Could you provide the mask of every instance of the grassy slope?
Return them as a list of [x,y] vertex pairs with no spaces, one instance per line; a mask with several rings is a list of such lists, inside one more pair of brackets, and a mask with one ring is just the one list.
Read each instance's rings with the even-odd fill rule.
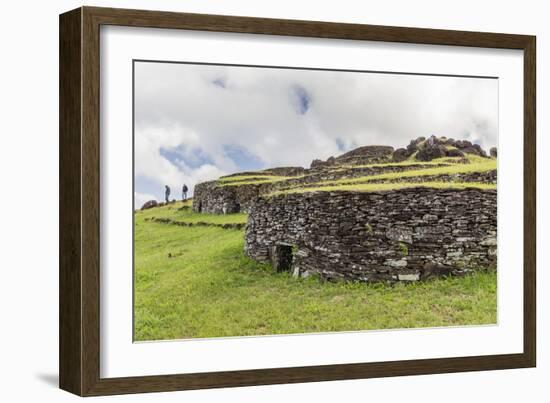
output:
[[[158,208],[149,209],[144,211],[139,211],[136,215],[136,219],[143,220],[147,218],[169,218],[176,221],[183,221],[191,223],[204,222],[216,224],[233,223],[246,223],[247,215],[242,213],[227,215],[208,214],[202,213],[196,213],[191,210],[192,202],[193,201],[189,200],[183,203],[179,202]],[[183,205],[189,208],[184,210],[180,209]]]
[[393,162],[392,160],[388,160],[388,162],[384,162],[367,164],[351,165],[347,165],[337,166],[332,169],[336,169],[334,170],[349,168],[365,168],[374,167],[397,166],[424,165],[438,165],[444,163],[458,163],[461,158],[459,157],[445,157],[434,159],[430,161],[418,161],[415,157],[417,153],[416,152],[407,159],[403,161],[397,162]]
[[236,186],[252,184],[256,184],[271,183],[278,182],[290,179],[295,179],[303,176],[289,176],[267,175],[262,175],[258,176],[253,174],[249,174],[247,175],[239,175],[228,177],[221,177],[218,181],[220,186]]
[[469,159],[470,163],[464,164],[459,163],[451,164],[447,166],[428,168],[417,169],[399,172],[391,172],[356,178],[351,178],[332,181],[321,182],[325,184],[337,185],[343,183],[363,182],[366,180],[403,179],[421,176],[446,175],[461,174],[466,174],[476,172],[485,172],[497,169],[497,163],[496,159],[485,158],[474,156],[470,156]]
[[[378,284],[322,283],[315,279],[295,279],[284,273],[277,274],[243,255],[243,231],[208,227],[180,227],[145,221],[146,217],[168,217],[182,221],[195,220],[197,215],[187,210],[177,210],[181,203],[135,213],[135,340],[152,340],[182,338],[254,335],[292,333],[484,324],[496,323],[496,273],[481,273],[463,278],[453,278],[423,283],[391,286]],[[244,214],[212,216],[200,214],[200,221],[223,222],[242,222]]]
[[[462,182],[425,182],[420,185],[407,178],[425,176],[463,174],[488,171],[497,169],[497,161],[493,158],[485,158],[469,154],[467,156],[468,163],[459,163],[460,157],[444,157],[425,162],[417,161],[414,155],[405,161],[381,163],[353,166],[341,166],[327,167],[332,171],[338,171],[357,168],[394,166],[431,165],[434,167],[414,169],[401,172],[391,172],[373,175],[366,175],[361,177],[322,181],[317,183],[310,183],[304,186],[296,186],[285,190],[273,192],[277,194],[286,193],[341,190],[346,191],[376,191],[419,186],[428,186],[438,188],[460,188],[470,187],[482,189],[496,189],[496,185],[489,185],[472,182],[467,184]],[[290,179],[295,179],[303,176],[297,176],[293,177],[264,174],[260,172],[224,177],[219,178],[219,186],[236,186],[254,184],[262,184],[280,182]],[[357,186],[374,180],[387,180],[400,180],[400,184],[373,184]],[[445,163],[445,166],[438,166]]]
[[[451,188],[462,189],[467,188],[490,189],[496,189],[496,185],[472,182],[460,182],[456,181],[446,182],[431,181],[420,183],[413,182],[415,177],[442,175],[467,174],[477,172],[485,172],[497,169],[497,161],[493,158],[485,158],[473,155],[468,155],[468,163],[457,163],[457,158],[440,158],[421,164],[426,165],[436,165],[444,163],[449,165],[426,168],[413,169],[400,172],[390,172],[353,178],[344,178],[336,180],[328,180],[273,192],[272,194],[289,193],[297,193],[319,191],[332,191],[336,190],[347,191],[380,191],[415,187],[420,186],[436,188]],[[404,166],[419,164],[413,157],[407,160],[397,163],[363,165],[363,167]],[[396,180],[401,180],[397,183],[368,183],[375,180]]]

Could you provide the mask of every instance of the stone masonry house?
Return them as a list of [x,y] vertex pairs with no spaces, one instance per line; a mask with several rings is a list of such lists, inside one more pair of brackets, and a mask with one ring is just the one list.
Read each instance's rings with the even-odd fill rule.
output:
[[325,161],[314,160],[309,168],[286,167],[257,172],[241,173],[200,184],[195,189],[193,208],[196,212],[227,214],[238,212],[248,212],[244,246],[246,255],[258,261],[270,263],[276,271],[290,271],[296,276],[316,275],[328,280],[377,281],[416,281],[438,276],[461,275],[473,270],[497,268],[497,232],[496,149],[489,158],[480,147],[469,142],[433,137],[413,140],[407,148],[395,149],[385,146],[364,146]]

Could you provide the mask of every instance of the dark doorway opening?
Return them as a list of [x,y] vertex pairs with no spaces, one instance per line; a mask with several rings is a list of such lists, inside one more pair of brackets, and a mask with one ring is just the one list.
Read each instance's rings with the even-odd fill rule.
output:
[[271,261],[274,272],[281,272],[290,271],[292,266],[293,258],[293,250],[292,245],[279,244],[271,247],[270,256]]

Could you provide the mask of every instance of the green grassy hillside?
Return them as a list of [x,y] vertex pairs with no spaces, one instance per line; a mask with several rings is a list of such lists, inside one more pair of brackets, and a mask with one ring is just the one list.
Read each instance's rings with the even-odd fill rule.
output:
[[[324,167],[324,176],[334,175],[339,179],[324,180],[320,178],[319,172],[314,171],[298,176],[288,176],[272,175],[263,171],[246,173],[219,178],[218,185],[222,187],[229,186],[256,185],[273,184],[274,188],[269,194],[313,192],[314,191],[379,191],[422,186],[427,187],[465,189],[463,188],[496,189],[496,183],[483,183],[468,179],[468,175],[479,173],[486,173],[497,169],[497,159],[470,154],[466,154],[465,157],[443,157],[421,162],[415,159],[415,155],[401,162],[392,162],[357,165],[337,165]],[[369,167],[381,173],[368,173]],[[355,170],[363,170],[361,175],[354,174]],[[403,169],[398,172],[394,169]]]
[[180,202],[135,213],[135,341],[171,339],[363,330],[489,324],[496,322],[496,273],[481,272],[466,277],[434,280],[421,283],[392,285],[355,283],[324,283],[315,278],[299,279],[293,278],[287,273],[274,273],[270,267],[257,263],[243,254],[244,230],[226,229],[214,226],[185,227],[156,222],[152,218],[168,218],[182,222],[241,223],[246,221],[246,214],[219,215],[197,214],[189,210],[190,203]]

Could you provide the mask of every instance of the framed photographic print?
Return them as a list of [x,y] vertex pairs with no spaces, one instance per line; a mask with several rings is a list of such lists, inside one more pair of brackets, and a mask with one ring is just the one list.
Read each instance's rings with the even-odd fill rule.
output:
[[518,368],[535,366],[535,199],[535,36],[84,7],[60,15],[60,388],[83,396]]

